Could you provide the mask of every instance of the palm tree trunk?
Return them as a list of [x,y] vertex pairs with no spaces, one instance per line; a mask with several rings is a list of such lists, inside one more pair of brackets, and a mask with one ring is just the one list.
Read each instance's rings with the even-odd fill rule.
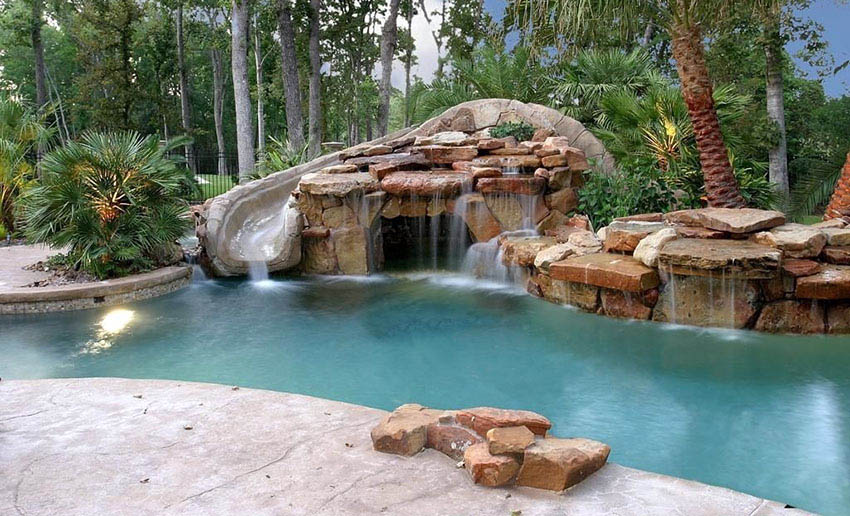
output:
[[216,136],[217,150],[217,174],[224,175],[228,174],[227,160],[225,155],[226,147],[223,124],[224,77],[221,50],[213,48],[210,52],[211,61],[213,73],[213,106],[214,124]]
[[322,131],[321,80],[320,29],[321,0],[310,0],[310,23],[309,46],[310,72],[308,110],[309,114],[308,129],[309,145],[308,154],[310,158],[314,158],[321,153]]
[[382,36],[380,50],[382,73],[380,85],[380,92],[378,119],[378,135],[383,136],[387,134],[389,121],[390,100],[391,88],[391,76],[393,59],[397,43],[397,19],[400,0],[390,0],[390,9],[382,31]]
[[850,153],[848,153],[845,164],[842,169],[842,171],[824,215],[824,220],[835,219],[842,219],[846,222],[850,223]]
[[694,24],[675,23],[673,27],[672,49],[681,83],[682,94],[687,106],[693,127],[700,158],[709,206],[714,207],[740,208],[745,206],[728,155],[714,104],[712,86],[705,60],[699,26]]
[[768,118],[775,123],[778,134],[777,145],[769,150],[769,180],[774,183],[777,191],[783,199],[787,200],[789,192],[789,182],[787,158],[787,146],[784,101],[784,89],[782,73],[782,46],[778,16],[766,31],[765,55],[766,59],[766,93]]
[[282,58],[282,72],[288,133],[290,142],[296,149],[300,149],[304,146],[303,123],[300,89],[298,78],[298,67],[295,44],[295,38],[290,9],[289,0],[278,0],[278,27]]
[[258,155],[262,156],[265,155],[265,130],[264,109],[263,86],[263,80],[261,38],[259,30],[257,13],[255,13],[253,27],[254,31],[254,48],[257,92],[257,145]]
[[248,29],[248,0],[232,0],[231,28],[232,48],[231,66],[233,79],[236,122],[238,166],[240,184],[249,181],[255,167],[253,134],[250,91],[248,77],[247,37]]
[[[191,109],[188,76],[185,61],[185,50],[183,24],[183,4],[182,1],[177,4],[176,20],[177,55],[180,93],[181,101],[181,113],[183,129],[186,135],[191,136],[192,132]],[[194,147],[192,143],[185,146],[185,155],[189,169],[197,173],[194,152]]]

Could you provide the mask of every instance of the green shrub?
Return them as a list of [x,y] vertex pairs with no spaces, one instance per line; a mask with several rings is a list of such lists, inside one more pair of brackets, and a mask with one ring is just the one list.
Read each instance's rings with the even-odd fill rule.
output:
[[166,155],[169,150],[185,143],[186,139],[177,139],[161,147],[154,136],[143,137],[134,132],[110,133],[88,132],[77,142],[73,142],[46,155],[42,165],[42,183],[30,189],[24,197],[24,215],[26,235],[31,241],[68,248],[68,263],[101,278],[120,276],[159,265],[159,257],[169,256],[169,249],[188,227],[187,204],[180,193],[185,186],[185,173]]
[[490,131],[490,136],[494,138],[501,138],[513,136],[519,141],[526,141],[531,139],[535,131],[533,126],[524,122],[506,122],[493,127]]

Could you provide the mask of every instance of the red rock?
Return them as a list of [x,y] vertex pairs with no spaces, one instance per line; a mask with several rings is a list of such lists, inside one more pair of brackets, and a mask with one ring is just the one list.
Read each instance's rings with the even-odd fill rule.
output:
[[544,235],[554,237],[558,243],[564,243],[568,242],[569,235],[576,232],[585,230],[572,226],[566,225],[562,225],[545,231]]
[[529,148],[525,147],[506,147],[504,148],[493,149],[489,151],[489,154],[499,156],[499,155],[512,156],[529,155],[533,153]]
[[490,155],[474,159],[473,164],[477,166],[511,168],[538,168],[541,164],[540,158],[532,155],[521,155],[499,156]]
[[[652,313],[652,309],[644,304],[639,294],[635,293],[606,289],[602,289],[601,296],[602,311],[606,315],[617,318],[645,320],[648,320]],[[657,300],[657,289],[654,289]]]
[[372,177],[381,180],[391,173],[401,171],[420,170],[427,169],[429,164],[428,160],[422,155],[417,154],[391,160],[381,163],[369,165],[369,172]]
[[605,239],[603,249],[606,253],[611,251],[620,252],[632,253],[635,249],[641,240],[648,236],[652,232],[648,231],[639,231],[609,227],[605,233]]
[[557,149],[547,148],[542,147],[534,151],[535,156],[540,157],[538,158],[543,158],[560,154],[561,153]]
[[576,148],[571,147],[566,149],[562,149],[562,152],[567,159],[567,164],[571,170],[581,172],[588,170],[590,169],[589,163],[583,151]]
[[531,142],[544,142],[549,137],[553,136],[555,133],[553,129],[547,128],[541,128],[536,130],[533,134]]
[[828,332],[832,334],[846,334],[850,333],[850,303],[843,302],[841,303],[830,304],[827,308],[827,314]]
[[437,423],[442,412],[426,408],[420,405],[408,404],[399,407],[382,418],[378,425],[372,429],[371,434],[374,449],[383,452],[410,456],[416,454],[424,448],[427,440],[427,428],[431,423]]
[[810,334],[815,333],[825,333],[825,322],[823,306],[815,301],[781,300],[765,305],[762,309],[755,326],[755,330],[776,333]]
[[466,449],[473,445],[483,442],[483,439],[464,427],[436,423],[432,423],[427,428],[427,436],[426,447],[434,449],[458,461],[462,460]]
[[821,255],[824,260],[830,264],[843,265],[850,265],[850,246],[825,246]]
[[617,290],[632,292],[642,292],[656,287],[660,284],[657,272],[630,256],[607,253],[598,253],[568,258],[550,265],[550,276],[554,279],[587,284]]
[[450,164],[456,161],[468,161],[473,159],[478,155],[478,151],[477,147],[467,146],[441,146],[436,145],[432,146],[415,147],[412,152],[423,154],[430,162],[437,164]]
[[588,217],[584,215],[578,215],[568,218],[567,225],[582,229],[589,231],[593,231],[592,225]]
[[487,407],[477,407],[458,411],[456,415],[457,421],[464,426],[472,429],[480,435],[484,435],[492,428],[497,428],[517,426],[525,426],[536,435],[545,436],[547,430],[551,429],[551,422],[546,418],[534,412],[519,410],[512,410]]
[[535,436],[526,426],[517,426],[515,427],[493,428],[487,432],[486,437],[489,447],[489,452],[494,455],[521,453],[535,441]]
[[500,168],[488,167],[471,167],[468,171],[473,179],[500,177],[502,176],[502,171]]
[[506,455],[490,455],[487,443],[482,442],[471,446],[466,449],[464,456],[464,465],[476,484],[493,487],[505,485],[511,482],[520,468],[519,462],[514,457]]
[[834,265],[825,265],[819,273],[797,279],[796,297],[800,299],[850,299],[850,266]]
[[556,210],[564,214],[568,214],[577,208],[579,202],[579,198],[576,189],[570,188],[566,188],[545,196],[545,201],[546,205],[549,209]]
[[550,179],[550,175],[551,173],[549,169],[544,168],[540,167],[542,168],[537,168],[534,172],[533,176],[538,177],[544,179],[548,181]]
[[542,165],[549,168],[556,167],[563,167],[567,166],[568,162],[566,156],[562,154],[556,154],[541,158]]
[[458,195],[466,188],[471,187],[471,177],[465,173],[453,171],[426,171],[422,172],[396,172],[384,177],[381,183],[381,189],[390,194],[400,196],[432,196],[439,195],[443,197]]
[[577,484],[604,466],[610,453],[610,447],[603,443],[586,439],[565,439],[550,438],[538,440],[525,450],[523,463],[516,481],[517,485],[557,491],[561,491]]
[[655,213],[646,213],[616,218],[612,221],[623,222],[663,222],[663,213],[657,212]]
[[711,239],[721,239],[728,238],[729,234],[725,232],[700,227],[678,226],[673,226],[679,237],[684,238]]
[[821,264],[812,260],[802,259],[786,259],[782,264],[782,269],[785,274],[794,277],[802,277],[812,275],[818,273],[821,269]]
[[475,167],[471,161],[456,161],[451,164],[451,169],[458,171],[466,172],[470,170]]
[[305,228],[302,233],[302,238],[327,238],[330,234],[330,229],[326,227],[321,226]]
[[506,147],[505,141],[501,139],[483,139],[478,142],[477,148],[480,150],[489,151]]
[[503,177],[497,177],[483,178],[477,181],[476,189],[480,192],[485,194],[496,193],[509,193],[525,195],[536,195],[542,193],[546,186],[545,180],[532,176],[505,176]]

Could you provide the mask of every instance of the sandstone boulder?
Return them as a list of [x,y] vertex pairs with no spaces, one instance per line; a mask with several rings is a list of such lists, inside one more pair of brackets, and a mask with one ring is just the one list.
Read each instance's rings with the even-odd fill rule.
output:
[[436,196],[447,197],[460,194],[465,189],[471,188],[471,178],[463,172],[451,171],[424,171],[422,172],[395,172],[384,177],[381,182],[381,188],[387,193],[398,196]]
[[829,263],[839,265],[850,265],[850,246],[825,246],[821,255],[824,260]]
[[577,208],[579,201],[579,197],[576,189],[572,188],[564,188],[544,197],[546,205],[549,209],[558,211],[564,214],[568,214]]
[[397,158],[380,163],[369,165],[369,172],[371,176],[378,180],[382,180],[388,175],[394,172],[414,170],[422,170],[427,168],[430,164],[426,158],[419,154],[415,154]]
[[533,263],[534,267],[544,272],[548,273],[550,264],[555,262],[560,261],[576,253],[576,249],[572,244],[566,243],[560,243],[548,247],[537,253]]
[[525,450],[523,462],[516,481],[517,485],[557,491],[561,491],[577,484],[604,466],[610,453],[610,447],[603,443],[587,439],[568,439],[549,438],[539,439]]
[[407,404],[399,407],[382,418],[378,425],[372,429],[371,434],[374,449],[381,452],[410,456],[414,455],[423,449],[427,441],[427,430],[428,426],[439,421],[441,411],[426,408],[416,404]]
[[481,437],[467,429],[459,426],[446,424],[433,423],[427,426],[427,436],[426,447],[434,449],[458,461],[463,459],[465,451],[471,446],[483,442]]
[[825,320],[823,306],[815,301],[781,300],[765,305],[762,309],[755,326],[755,330],[776,333],[791,333],[800,334],[823,333],[825,329]]
[[656,321],[705,327],[745,328],[751,324],[761,305],[759,287],[754,280],[723,278],[719,275],[714,277],[700,276],[685,276],[671,275],[661,292],[652,314],[652,319]]
[[336,174],[355,173],[359,170],[357,166],[350,164],[339,164],[326,167],[320,170],[320,173],[325,174]]
[[797,279],[796,296],[801,299],[822,299],[827,300],[850,299],[850,267],[838,265],[825,265],[819,273]]
[[556,243],[555,238],[542,236],[530,237],[508,236],[500,242],[502,251],[502,261],[504,265],[511,266],[529,267],[533,265],[539,252],[547,248],[554,246]]
[[433,145],[450,146],[465,146],[475,144],[477,144],[477,140],[472,138],[462,131],[444,131],[435,134],[432,136],[420,136],[415,139],[414,145],[419,146],[429,146]]
[[657,267],[658,263],[658,259],[661,251],[666,244],[678,238],[676,230],[672,228],[664,228],[642,239],[635,247],[633,257],[650,267]]
[[827,316],[828,332],[834,334],[846,334],[850,333],[850,303],[844,302],[831,304],[826,308],[827,312]]
[[[783,250],[786,256],[796,258],[808,258],[818,256],[827,242],[827,237],[822,230],[805,225],[792,223],[779,226],[768,231],[756,233],[751,238],[754,242]],[[850,231],[847,236],[850,237]]]
[[632,292],[642,292],[658,286],[659,280],[657,272],[630,256],[607,253],[599,253],[582,256],[571,257],[550,265],[550,274],[553,279],[563,280],[568,282],[583,283],[601,287]]
[[545,180],[532,176],[505,176],[503,177],[494,177],[482,178],[478,180],[476,188],[479,192],[487,194],[496,193],[508,193],[524,195],[537,195],[543,192],[546,186]]
[[519,462],[514,457],[505,455],[492,455],[489,451],[489,445],[483,442],[471,446],[464,452],[464,465],[475,483],[492,487],[502,486],[508,484],[513,480],[520,468]]
[[474,146],[451,146],[434,145],[430,146],[415,147],[412,152],[422,154],[431,162],[437,164],[450,164],[456,161],[468,161],[474,159],[478,154],[478,149]]
[[686,226],[699,226],[716,230],[739,234],[756,232],[785,224],[785,217],[781,212],[746,208],[741,209],[735,208],[703,208],[701,209],[684,210],[667,213],[664,218],[669,222]]
[[769,279],[778,275],[782,252],[771,247],[744,240],[711,240],[684,238],[669,242],[663,247],[659,255],[659,268],[681,275],[707,275],[757,279]]
[[[831,227],[821,229],[821,231],[827,235],[827,244],[830,246],[850,246],[850,229],[842,227],[842,228]],[[831,219],[834,221],[838,221],[838,219]]]
[[820,272],[822,265],[816,261],[804,259],[785,259],[782,264],[782,270],[784,274],[793,277],[800,277],[809,276]]
[[338,197],[343,197],[354,191],[362,191],[366,193],[375,191],[379,189],[380,183],[368,173],[326,174],[307,174],[301,178],[299,185],[301,192],[313,195],[330,195]]
[[[600,297],[602,310],[604,314],[614,318],[646,320],[651,316],[652,308],[646,305],[642,298],[641,294],[608,289],[601,289]],[[652,290],[657,293],[657,290]]]
[[478,407],[458,411],[456,415],[457,422],[464,426],[472,429],[480,435],[486,435],[490,429],[517,426],[525,426],[536,435],[545,436],[547,430],[551,429],[551,422],[546,418],[536,413],[522,410],[512,410],[487,407]]
[[368,252],[368,241],[365,230],[359,226],[354,226],[333,230],[331,234],[340,271],[344,274],[353,275],[364,275],[369,273]]
[[526,426],[516,426],[514,427],[492,428],[487,432],[486,437],[489,447],[489,452],[494,455],[505,454],[519,454],[523,453],[525,449],[535,441],[535,436]]
[[456,201],[454,207],[454,213],[462,217],[473,236],[476,242],[486,242],[502,233],[499,222],[493,215],[488,207],[484,197],[480,194],[465,194]]

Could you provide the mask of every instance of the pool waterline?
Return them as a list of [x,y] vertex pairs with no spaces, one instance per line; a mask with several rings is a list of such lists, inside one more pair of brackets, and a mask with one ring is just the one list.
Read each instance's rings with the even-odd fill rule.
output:
[[[597,438],[612,445],[611,460],[625,465],[720,485],[827,514],[839,514],[850,505],[850,339],[842,337],[777,336],[745,331],[701,329],[653,323],[614,320],[556,306],[495,283],[482,283],[456,274],[425,272],[367,277],[272,279],[259,285],[244,281],[222,280],[195,283],[189,288],[165,297],[101,310],[0,318],[0,378],[28,378],[109,376],[205,381],[299,393],[388,409],[409,401],[442,408],[488,405],[536,410],[553,420],[556,435]],[[114,317],[116,309],[131,312]]]

